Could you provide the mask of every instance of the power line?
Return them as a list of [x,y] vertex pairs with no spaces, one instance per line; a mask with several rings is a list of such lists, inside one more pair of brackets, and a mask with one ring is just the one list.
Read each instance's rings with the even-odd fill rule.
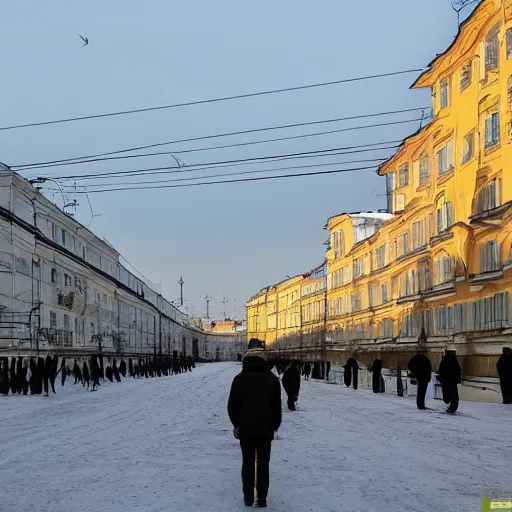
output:
[[[136,176],[143,176],[164,175],[180,173],[187,173],[210,169],[215,169],[233,167],[239,167],[248,165],[252,165],[256,162],[250,161],[248,162],[232,163],[216,165],[208,165],[190,166],[190,168],[183,168],[177,169],[174,167],[169,167],[165,170],[158,171],[133,173],[125,176],[118,176],[119,180]],[[386,150],[393,150],[399,147],[396,143],[395,145],[364,149],[359,149],[348,151],[340,151],[327,154],[313,155],[308,155],[280,158],[255,163],[268,164],[272,164],[278,162],[289,160],[299,160],[313,158],[320,158],[326,156],[334,156],[354,154]],[[82,188],[87,189],[85,185],[76,185],[77,180],[73,180],[76,182],[72,185],[61,185],[66,189],[74,189],[78,186]],[[98,176],[98,179],[107,179],[112,176]],[[96,186],[104,186],[92,184],[87,187]],[[319,166],[319,164],[310,165],[309,167]],[[46,190],[59,190],[47,188]],[[329,162],[322,165],[329,165]],[[274,170],[271,168],[266,171]],[[67,179],[65,181],[72,181]]]
[[416,118],[411,119],[361,126],[344,128],[313,133],[267,139],[256,141],[250,141],[224,145],[195,148],[183,150],[178,150],[170,152],[160,152],[135,155],[112,156],[71,162],[42,165],[32,167],[26,167],[21,170],[27,170],[85,164],[103,161],[138,158],[174,154],[179,154],[199,152],[262,144],[288,140],[292,140],[352,131],[382,127],[403,124],[413,122],[420,121],[424,118]]
[[[175,144],[217,138],[276,130],[330,123],[352,120],[399,114],[425,110],[429,107],[418,107],[413,108],[359,115],[337,118],[305,122],[274,126],[269,126],[260,128],[214,134],[203,136],[182,139],[126,148],[114,151],[85,155],[78,157],[16,165],[10,166],[19,170],[27,170],[35,166],[43,166],[51,164],[55,164],[102,157],[135,151]],[[171,153],[157,153],[155,154],[172,154]]]
[[[136,190],[138,191],[145,190],[171,188],[178,188],[202,186],[221,184],[234,183],[249,182],[269,180],[301,177],[349,172],[372,170],[374,170],[375,166],[370,166],[366,167],[361,167],[345,169],[337,169],[325,171],[316,171],[309,173],[298,173],[286,175],[268,176],[217,181],[211,182],[190,183],[174,185],[167,185],[135,187],[121,187],[117,188],[94,190],[88,192],[91,193],[99,193],[123,191]],[[86,193],[83,191],[77,191],[74,193],[81,194]]]
[[[237,159],[189,165],[184,169],[176,169],[176,167],[165,166],[159,167],[121,171],[114,171],[106,173],[87,174],[79,175],[55,176],[60,180],[73,180],[77,181],[82,180],[96,179],[119,175],[143,175],[153,171],[170,170],[174,173],[184,172],[188,172],[189,168],[196,168],[204,166],[214,166],[220,164],[239,164],[247,162],[254,162],[263,160],[270,161],[277,161],[273,159],[301,158],[325,156],[330,156],[338,154],[332,152],[347,150],[386,144],[398,144],[403,141],[388,141],[362,145],[325,149],[306,152],[291,153],[241,159]],[[374,148],[371,150],[388,149],[390,148]]]
[[220,97],[209,99],[143,108],[111,112],[84,116],[74,117],[15,125],[0,127],[0,131],[17,129],[64,123],[117,116],[189,106],[241,99],[281,93],[322,87],[347,83],[388,77],[401,75],[424,71],[428,68],[420,68],[363,76],[333,81],[310,84],[299,86],[276,89],[243,94]]
[[[299,166],[289,166],[270,169],[260,169],[248,171],[241,171],[230,173],[215,174],[182,178],[176,178],[164,180],[143,181],[133,182],[112,183],[92,184],[87,187],[99,187],[124,185],[140,185],[175,182],[199,180],[219,177],[265,173],[287,170],[309,168],[330,166],[372,162],[377,164],[387,160],[387,158],[375,159],[366,159],[325,163],[319,164],[310,164]],[[65,188],[73,189],[73,185],[69,185]],[[58,190],[49,188],[48,190]]]

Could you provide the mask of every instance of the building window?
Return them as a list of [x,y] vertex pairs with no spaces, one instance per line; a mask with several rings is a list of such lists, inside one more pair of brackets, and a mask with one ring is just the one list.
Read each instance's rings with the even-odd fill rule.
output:
[[499,121],[499,112],[494,112],[486,119],[485,124],[485,148],[487,149],[499,143],[500,138]]
[[425,220],[421,220],[413,223],[412,228],[412,246],[413,250],[417,249],[426,245],[426,224]]
[[386,176],[386,188],[387,202],[387,206],[388,212],[392,212],[394,211],[393,206],[393,193],[395,189],[395,174],[393,173],[387,173]]
[[51,281],[52,283],[56,283],[57,281],[57,270],[54,268],[52,268],[51,271]]
[[363,275],[364,268],[363,265],[363,260],[362,258],[358,258],[354,260],[353,265],[353,274],[355,280]]
[[371,283],[373,284],[370,284],[368,289],[369,297],[369,307],[373,307],[377,305],[377,299],[378,287],[376,283]]
[[57,317],[56,313],[51,311],[50,314],[50,328],[55,329],[57,326]]
[[419,167],[419,181],[420,185],[423,185],[429,181],[430,177],[430,173],[429,158],[425,157],[420,160]]
[[506,33],[506,56],[508,60],[512,55],[512,28],[509,28]]
[[499,64],[499,47],[498,34],[499,33],[495,32],[486,39],[485,46],[485,72],[490,71],[498,68]]
[[79,289],[81,289],[81,282],[79,277],[75,276],[75,287]]
[[380,269],[386,265],[386,247],[387,246],[383,245],[376,249],[375,254],[376,265],[376,269]]
[[340,258],[344,256],[344,250],[345,246],[344,241],[344,234],[343,230],[339,230],[333,233],[333,239],[334,257],[336,258]]
[[67,286],[71,286],[71,277],[68,275],[64,273],[64,285]]
[[65,314],[63,316],[63,326],[64,330],[69,331],[70,329],[70,320],[69,315]]
[[446,145],[437,152],[438,177],[450,171],[454,168],[453,151],[453,142],[451,139]]
[[437,216],[437,229],[438,235],[448,230],[453,224],[453,204],[450,202],[444,202],[441,204],[438,203]]
[[453,258],[444,256],[440,257],[436,260],[436,285],[442,284],[453,280],[455,267]]
[[445,79],[440,82],[440,109],[445,108],[449,106],[449,84],[448,79]]
[[501,261],[500,263],[499,246],[497,240],[493,239],[494,240],[490,240],[480,247],[480,273],[492,272],[500,269]]
[[465,136],[463,142],[463,152],[461,164],[463,165],[473,158],[474,150],[474,132],[471,132]]
[[388,291],[387,284],[382,284],[381,287],[381,303],[383,304],[387,302],[388,300]]
[[392,337],[394,334],[394,323],[392,319],[383,319],[380,324],[380,336],[383,337]]
[[361,311],[362,307],[361,300],[361,295],[359,294],[352,294],[351,299],[352,312],[357,312]]
[[500,180],[495,178],[487,183],[483,188],[479,191],[477,199],[477,205],[476,213],[482,213],[491,210],[500,206],[499,193],[499,188]]
[[472,62],[470,61],[462,67],[460,81],[460,92],[464,91],[471,84],[472,80]]
[[399,184],[399,188],[405,187],[409,185],[409,169],[408,164],[403,164],[399,169],[399,178],[398,180]]

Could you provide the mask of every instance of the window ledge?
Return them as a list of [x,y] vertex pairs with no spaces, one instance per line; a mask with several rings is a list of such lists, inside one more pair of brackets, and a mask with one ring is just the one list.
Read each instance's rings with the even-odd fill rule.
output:
[[499,218],[508,210],[512,203],[508,202],[503,205],[498,206],[494,208],[481,212],[477,212],[470,217],[470,223],[477,223],[483,221],[487,219],[495,219]]
[[453,232],[449,230],[447,230],[431,238],[431,245],[434,246],[445,241],[453,238],[454,236]]
[[485,147],[484,150],[484,156],[487,156],[493,153],[499,149],[500,149],[501,145],[500,141],[497,141],[490,145]]
[[469,278],[469,284],[484,283],[490,281],[492,281],[503,278],[503,269],[499,269],[497,270],[489,271],[477,274],[471,274]]
[[448,171],[442,174],[438,175],[437,180],[437,184],[440,185],[444,183],[454,176],[454,168],[453,168]]
[[429,177],[429,180],[424,183],[419,185],[416,189],[416,192],[420,192],[424,191],[430,187],[431,185],[431,180]]

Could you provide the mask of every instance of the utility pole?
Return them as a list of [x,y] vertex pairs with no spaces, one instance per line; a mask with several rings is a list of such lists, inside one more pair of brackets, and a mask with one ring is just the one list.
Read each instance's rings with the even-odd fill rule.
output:
[[183,305],[183,287],[184,281],[182,277],[183,276],[181,276],[178,282],[179,286],[180,284],[180,303],[182,307]]
[[223,310],[224,320],[226,320],[227,316],[226,309],[226,305],[228,301],[227,300],[224,296],[222,302],[223,306]]
[[206,318],[208,319],[210,318],[209,313],[209,308],[210,298],[207,293],[203,298],[205,299],[206,305]]

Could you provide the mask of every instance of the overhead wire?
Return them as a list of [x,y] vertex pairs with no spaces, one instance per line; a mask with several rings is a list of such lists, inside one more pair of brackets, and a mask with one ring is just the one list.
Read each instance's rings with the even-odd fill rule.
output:
[[[88,194],[124,191],[138,191],[156,189],[179,188],[203,186],[223,184],[262,181],[269,180],[293,178],[311,176],[334,174],[347,172],[366,171],[375,170],[375,166],[368,166],[366,167],[362,167],[343,169],[333,169],[325,171],[316,171],[309,173],[297,173],[286,175],[277,175],[249,178],[223,180],[210,182],[190,183],[171,185],[162,185],[131,187],[122,187],[106,189],[92,190],[88,190]],[[74,193],[81,194],[86,193],[83,191],[77,191]]]
[[[323,164],[310,164],[299,166],[289,166],[270,169],[261,169],[246,171],[241,171],[230,173],[211,174],[209,175],[188,177],[184,178],[177,178],[161,180],[130,182],[91,184],[86,187],[100,187],[124,185],[141,185],[187,181],[229,176],[268,173],[279,171],[296,169],[311,168],[330,166],[372,162],[377,163],[387,160],[383,158],[379,159],[375,158],[373,159],[366,159],[346,161],[322,163]],[[72,189],[76,186],[74,185],[64,185],[65,188]]]
[[250,141],[223,145],[177,150],[170,152],[161,152],[141,154],[103,157],[70,162],[41,165],[30,167],[24,167],[24,171],[28,170],[57,167],[92,163],[96,162],[137,158],[177,154],[181,154],[208,151],[261,144],[314,137],[319,136],[374,128],[404,124],[421,120],[420,118],[410,119],[352,127],[348,127],[320,132],[267,139],[256,141]]
[[[84,174],[78,175],[52,176],[62,181],[67,180],[81,181],[82,180],[101,179],[113,176],[126,176],[155,174],[159,171],[166,170],[173,173],[186,172],[192,168],[204,168],[217,165],[228,164],[234,164],[239,165],[247,162],[252,163],[260,161],[273,162],[285,159],[290,159],[325,156],[332,156],[345,153],[337,153],[337,152],[351,149],[368,148],[371,146],[376,146],[398,144],[402,142],[401,140],[395,140],[361,145],[331,148],[304,152],[289,153],[240,159],[235,159],[188,165],[183,168],[177,168],[173,166],[166,166],[120,171],[114,171],[102,173]],[[383,149],[394,149],[396,146],[389,148],[372,148],[371,151]]]
[[323,87],[348,83],[389,77],[419,72],[423,71],[427,68],[418,68],[363,76],[331,81],[303,85],[235,95],[225,96],[214,98],[150,107],[117,111],[90,115],[72,117],[6,126],[0,127],[0,131],[43,126],[81,121],[133,114],[154,111],[220,102],[282,93]]
[[[176,144],[216,138],[228,137],[277,130],[323,124],[360,119],[399,114],[420,111],[424,111],[427,107],[412,108],[350,116],[313,121],[273,126],[268,126],[259,128],[212,134],[204,136],[194,137],[156,143],[140,146],[135,146],[107,152],[84,155],[77,157],[15,165],[11,165],[11,168],[21,171],[32,167],[71,162],[88,159],[99,158],[113,155]],[[164,154],[173,154],[171,153],[161,153]]]

